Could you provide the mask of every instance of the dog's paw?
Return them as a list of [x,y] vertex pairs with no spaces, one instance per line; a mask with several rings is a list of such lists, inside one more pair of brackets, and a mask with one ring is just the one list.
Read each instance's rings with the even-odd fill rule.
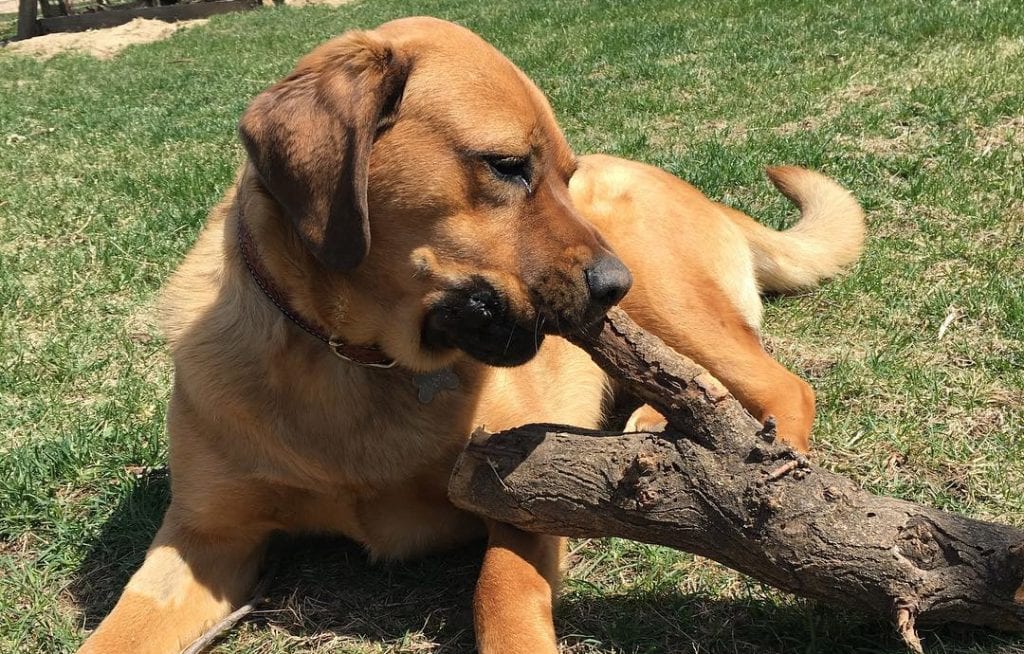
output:
[[627,421],[624,430],[626,432],[663,432],[667,425],[665,418],[657,411],[649,405],[643,405],[634,412]]

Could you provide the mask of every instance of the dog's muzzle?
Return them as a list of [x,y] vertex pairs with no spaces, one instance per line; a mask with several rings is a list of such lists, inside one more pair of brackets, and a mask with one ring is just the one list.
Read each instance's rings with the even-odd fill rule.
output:
[[545,335],[538,324],[519,320],[511,314],[507,301],[491,284],[480,278],[474,278],[468,284],[448,290],[442,299],[431,307],[424,322],[422,340],[425,346],[432,349],[458,348],[485,364],[503,367],[521,365],[536,355]]
[[518,316],[510,307],[506,297],[483,278],[477,277],[462,285],[448,290],[428,311],[422,330],[422,343],[429,349],[459,349],[485,364],[502,367],[521,365],[536,355],[546,334],[558,334],[588,326],[604,316],[608,309],[622,299],[631,287],[632,278],[627,268],[613,255],[603,255],[582,271],[582,279],[577,278],[575,293],[558,293],[559,299],[581,295],[584,301],[561,307],[541,296],[534,299],[535,308],[533,316]]

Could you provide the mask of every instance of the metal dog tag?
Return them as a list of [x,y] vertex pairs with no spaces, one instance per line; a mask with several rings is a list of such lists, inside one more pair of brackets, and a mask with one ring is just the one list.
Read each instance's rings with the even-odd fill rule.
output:
[[456,390],[459,386],[459,378],[451,369],[447,368],[441,370],[429,373],[417,374],[413,376],[413,382],[418,390],[418,400],[424,404],[430,403],[434,398],[436,394],[444,390]]

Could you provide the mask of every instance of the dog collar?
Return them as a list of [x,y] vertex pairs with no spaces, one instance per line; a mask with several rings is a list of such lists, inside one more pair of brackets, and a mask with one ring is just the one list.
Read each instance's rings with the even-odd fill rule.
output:
[[326,344],[335,355],[342,359],[365,367],[382,368],[386,369],[396,366],[396,361],[387,356],[379,347],[354,345],[332,336],[315,323],[302,317],[290,304],[285,296],[273,282],[269,273],[259,256],[257,247],[251,231],[248,227],[239,206],[237,219],[238,225],[238,237],[240,252],[251,277],[264,294],[285,317],[312,336]]

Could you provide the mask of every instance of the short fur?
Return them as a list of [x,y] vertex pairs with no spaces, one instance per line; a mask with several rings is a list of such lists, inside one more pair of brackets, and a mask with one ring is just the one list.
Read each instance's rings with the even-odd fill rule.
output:
[[[168,415],[173,500],[154,542],[115,608],[79,651],[86,653],[172,653],[180,650],[246,598],[254,582],[264,542],[273,530],[339,532],[365,545],[373,556],[398,559],[488,535],[488,545],[473,606],[481,652],[534,654],[557,651],[551,612],[562,540],[479,520],[455,509],[445,498],[449,470],[474,427],[505,429],[533,421],[599,427],[608,398],[609,379],[581,352],[556,336],[607,310],[593,295],[595,262],[621,260],[632,270],[633,288],[620,304],[641,324],[712,371],[758,419],[775,415],[782,438],[805,450],[815,408],[812,389],[765,353],[759,341],[760,291],[809,287],[856,259],[864,236],[860,209],[847,193],[821,175],[796,168],[772,169],[771,178],[803,211],[802,221],[781,235],[710,199],[683,181],[649,166],[604,156],[574,157],[541,93],[519,70],[477,36],[448,22],[410,18],[329,41],[301,60],[294,73],[255,99],[240,124],[249,159],[163,293],[163,323],[176,368]],[[237,221],[246,220],[266,267],[297,310],[350,343],[379,346],[400,364],[391,370],[370,369],[341,360],[290,321],[263,294],[240,259]],[[460,377],[460,387],[420,404],[411,374],[449,366]],[[521,175],[494,168],[493,154],[526,157]],[[630,424],[643,427],[661,420],[650,408],[640,408]]]

